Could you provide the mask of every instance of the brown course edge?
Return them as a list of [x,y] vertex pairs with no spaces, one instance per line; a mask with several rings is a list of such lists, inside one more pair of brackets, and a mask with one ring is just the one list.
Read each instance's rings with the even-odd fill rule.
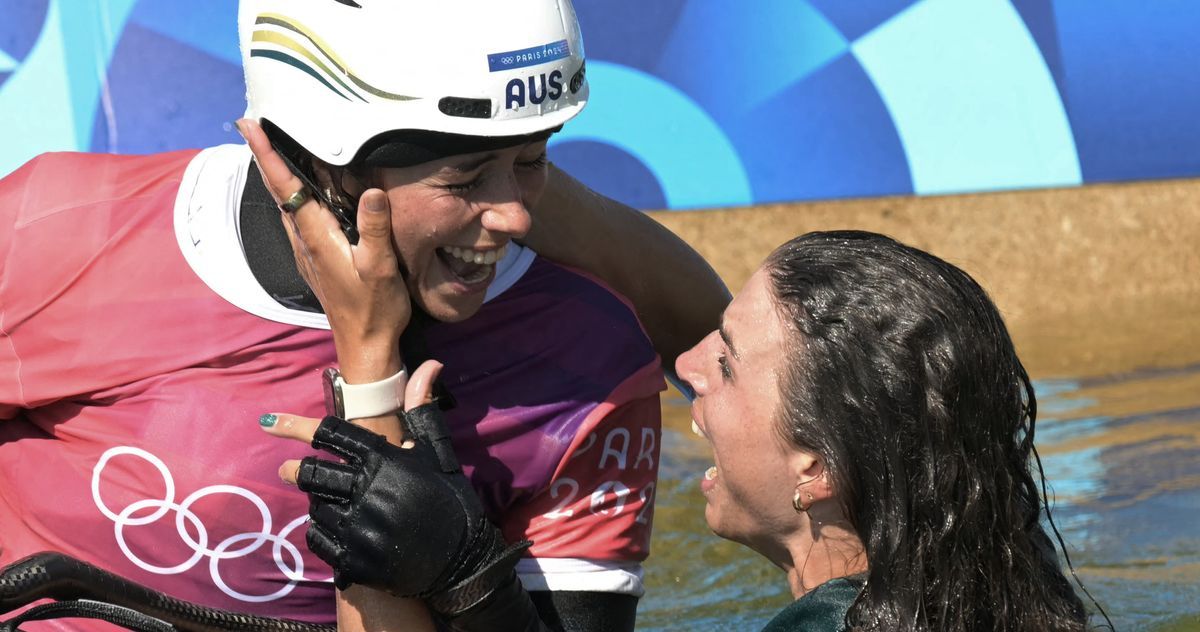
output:
[[987,289],[1004,314],[1024,362],[1035,377],[1093,376],[1128,372],[1147,367],[1184,366],[1200,362],[1200,179],[945,196],[897,197],[767,205],[745,208],[689,212],[650,212],[651,216],[692,244],[710,261],[735,293],[773,247],[802,232],[848,228],[878,231],[934,253],[966,269]]

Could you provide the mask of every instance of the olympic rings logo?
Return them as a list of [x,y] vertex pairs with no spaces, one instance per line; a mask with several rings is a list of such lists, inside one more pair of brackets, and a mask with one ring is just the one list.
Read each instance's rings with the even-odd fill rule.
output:
[[[283,526],[278,533],[272,533],[273,523],[269,508],[259,496],[243,488],[230,485],[211,485],[195,491],[179,503],[175,502],[175,485],[172,475],[162,460],[147,451],[128,446],[118,446],[106,451],[94,467],[91,483],[92,497],[98,509],[114,523],[114,536],[119,547],[130,561],[145,571],[161,575],[173,575],[187,572],[203,559],[208,558],[209,572],[214,583],[223,593],[239,601],[258,603],[278,600],[291,592],[299,581],[305,580],[303,559],[300,550],[285,538],[308,521],[308,515],[302,515]],[[164,498],[135,501],[119,512],[113,511],[103,501],[100,494],[100,485],[103,471],[112,459],[124,455],[140,458],[159,471],[165,486]],[[200,499],[219,494],[233,495],[246,499],[258,509],[262,522],[261,530],[231,535],[210,548],[208,528],[191,508]],[[191,557],[175,566],[159,566],[145,561],[132,550],[125,537],[125,528],[150,525],[170,513],[174,512],[174,524],[179,537],[192,551]],[[288,583],[268,595],[249,595],[231,588],[220,574],[220,561],[249,556],[270,541],[273,561]],[[332,582],[331,577],[311,581]]]

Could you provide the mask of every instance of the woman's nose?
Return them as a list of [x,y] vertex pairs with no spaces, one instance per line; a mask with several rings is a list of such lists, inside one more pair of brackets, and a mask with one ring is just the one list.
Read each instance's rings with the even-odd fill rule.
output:
[[523,201],[522,191],[514,174],[510,174],[496,185],[489,199],[485,200],[486,207],[481,218],[485,229],[519,238],[527,234],[531,227],[531,216]]
[[701,350],[707,338],[677,357],[675,364],[675,372],[678,378],[689,386],[695,395],[705,391],[706,383],[700,368],[700,360]]

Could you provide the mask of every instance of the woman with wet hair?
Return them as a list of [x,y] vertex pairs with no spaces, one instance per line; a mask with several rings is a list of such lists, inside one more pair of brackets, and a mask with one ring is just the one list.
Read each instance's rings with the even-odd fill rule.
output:
[[[784,570],[796,600],[768,624],[766,630],[983,630],[1034,631],[1086,629],[1089,615],[1059,566],[1057,554],[1039,519],[1046,503],[1029,468],[1040,465],[1034,446],[1036,410],[1034,391],[999,314],[982,288],[962,270],[932,255],[877,234],[847,231],[806,234],[777,248],[725,311],[719,328],[677,359],[677,374],[693,388],[693,430],[710,442],[715,460],[701,481],[707,523],[717,535],[746,545]],[[394,447],[332,417],[321,421],[290,416],[268,431],[330,449],[345,458],[355,484],[340,498],[310,494],[317,523],[324,503],[358,515],[413,516],[431,503],[451,498],[460,509],[441,529],[478,526],[478,509],[452,463],[428,394],[419,392],[438,366],[429,363],[408,394],[406,419],[416,443],[411,449]],[[391,588],[369,570],[393,565],[387,544],[410,544],[408,526],[363,520],[336,525],[340,559],[328,559],[341,580]],[[324,466],[317,460],[288,463],[281,471],[288,480],[312,481]],[[421,493],[387,493],[399,487]]]
[[[770,427],[806,468],[793,477],[794,487],[771,490],[793,498],[797,547],[775,533],[762,536],[792,549],[791,559],[770,554],[774,547],[754,547],[757,538],[739,538],[784,568],[792,568],[793,592],[798,596],[841,590],[847,628],[860,630],[1068,630],[1084,628],[1084,607],[1059,569],[1057,556],[1039,521],[1043,502],[1030,472],[1036,413],[1034,391],[996,308],[979,285],[963,271],[934,256],[880,235],[858,232],[811,233],[784,244],[769,257],[744,299],[761,298],[762,320],[779,319],[784,344],[761,360],[774,370],[738,365],[721,341],[709,340],[680,361],[681,369],[708,361],[704,354],[726,355],[730,377],[721,388],[735,389],[740,372],[776,375],[779,398]],[[807,568],[827,550],[833,553],[857,548],[856,555],[837,557],[859,572],[838,581]],[[802,629],[806,602],[803,598],[773,621],[769,629]],[[739,311],[736,304],[726,312],[729,341],[738,344],[728,313]],[[709,506],[720,505],[721,470]],[[769,498],[773,508],[786,505],[783,498]],[[709,393],[698,391],[698,408]],[[709,427],[729,420],[708,420]]]

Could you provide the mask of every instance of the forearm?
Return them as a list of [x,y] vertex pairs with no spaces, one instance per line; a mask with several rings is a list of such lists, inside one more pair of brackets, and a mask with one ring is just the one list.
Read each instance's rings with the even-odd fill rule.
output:
[[663,360],[664,366],[673,367],[675,358],[718,327],[721,313],[730,300],[730,294],[718,275],[699,254],[675,234],[643,213],[594,192],[551,164],[547,190],[533,210],[533,228],[524,241],[541,255],[594,274],[630,300]]
[[[381,632],[392,630],[431,631],[435,629],[425,604],[419,600],[399,598],[368,587],[355,585],[337,592],[337,625],[339,632]],[[339,370],[348,384],[360,384],[378,381],[396,374],[403,366],[398,343],[389,348],[385,345],[370,346],[338,339],[336,345]],[[354,419],[353,422],[384,436],[393,444],[399,445],[404,441],[403,430],[397,414]]]
[[398,598],[383,592],[357,585],[338,592],[337,613],[337,628],[339,632],[387,632],[392,631],[415,632],[434,632],[435,626],[424,603],[418,600]]

